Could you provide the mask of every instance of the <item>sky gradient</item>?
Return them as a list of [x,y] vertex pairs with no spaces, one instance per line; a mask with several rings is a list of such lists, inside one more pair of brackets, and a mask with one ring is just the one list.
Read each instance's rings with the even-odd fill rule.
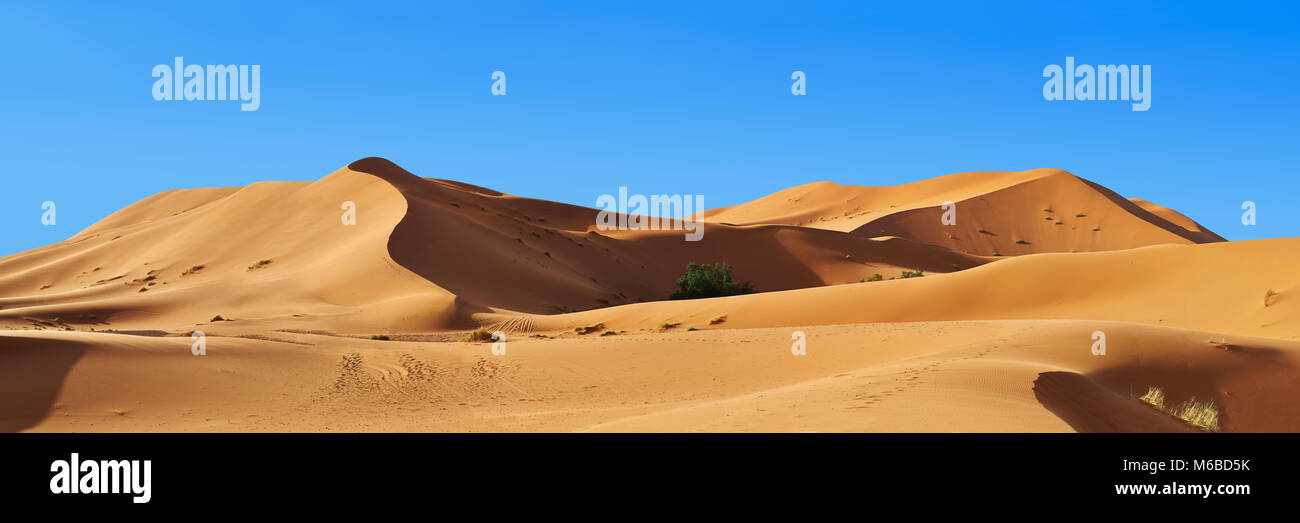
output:
[[[360,157],[384,156],[420,176],[454,179],[518,195],[588,206],[624,185],[633,193],[703,194],[707,208],[738,204],[791,186],[823,180],[862,185],[891,185],[962,171],[1061,168],[1117,191],[1178,210],[1232,241],[1298,235],[1300,183],[1295,177],[1300,45],[1296,8],[1283,3],[1090,3],[1084,10],[1031,2],[985,7],[955,3],[921,7],[904,3],[659,2],[631,5],[603,2],[379,2],[301,5],[144,3],[118,8],[106,3],[9,1],[0,5],[0,43],[5,50],[0,149],[5,161],[0,256],[56,242],[137,200],[167,189],[242,185],[265,180],[316,180]],[[151,97],[151,69],[180,55],[190,64],[260,64],[261,108],[241,113],[237,102],[158,102]],[[1127,102],[1045,101],[1042,69],[1069,57],[1081,64],[1151,64],[1153,90],[1150,111],[1134,113]],[[1257,226],[1242,226],[1240,205],[1248,199],[1258,204]],[[807,96],[792,96],[790,75],[797,69],[807,74]],[[491,73],[507,73],[507,96],[491,96]],[[58,225],[41,225],[41,203],[57,203]]]

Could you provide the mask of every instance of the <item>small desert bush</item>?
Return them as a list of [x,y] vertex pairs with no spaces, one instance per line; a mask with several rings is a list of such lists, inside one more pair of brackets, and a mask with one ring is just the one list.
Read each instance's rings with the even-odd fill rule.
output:
[[747,281],[742,283],[734,281],[731,276],[731,267],[724,263],[716,263],[712,265],[689,262],[687,268],[687,272],[676,281],[679,289],[668,298],[672,300],[704,298],[747,294],[755,292],[753,285]]
[[870,277],[865,279],[864,281],[867,282],[872,282],[883,281],[883,277],[880,273],[875,273]]
[[598,323],[593,325],[585,326],[578,327],[574,329],[576,333],[580,335],[584,335],[604,329],[603,323]]
[[386,335],[373,335],[369,338],[372,340],[383,341],[389,341],[390,337]]
[[723,323],[727,320],[727,316],[726,315],[722,315],[717,317],[716,317],[710,321],[710,325],[715,325]]
[[912,278],[923,277],[924,275],[922,270],[918,269],[919,270],[912,271],[904,270],[901,275],[901,278]]
[[486,342],[493,341],[492,336],[492,331],[484,327],[480,327],[468,332],[462,340],[464,342]]

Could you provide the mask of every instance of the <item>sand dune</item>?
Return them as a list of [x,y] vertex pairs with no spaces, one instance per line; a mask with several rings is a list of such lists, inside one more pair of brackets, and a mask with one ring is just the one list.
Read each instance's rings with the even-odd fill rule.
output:
[[1066,254],[1045,254],[1008,259],[962,272],[914,279],[853,284],[712,299],[640,304],[551,317],[537,321],[544,328],[563,328],[603,322],[608,328],[632,330],[650,328],[665,322],[706,327],[711,318],[727,315],[726,327],[794,326],[854,323],[994,319],[1080,319],[1126,321],[1282,339],[1300,339],[1300,312],[1294,295],[1300,288],[1300,277],[1290,260],[1300,254],[1300,237],[1197,245],[1164,245],[1124,251]]
[[[1018,172],[977,172],[956,174],[893,187],[843,186],[826,181],[792,188],[749,203],[704,213],[708,219],[732,223],[783,223],[851,232],[867,236],[895,236],[981,256],[1003,256],[1051,252],[1081,252],[1125,249],[1158,244],[1223,242],[1222,238],[1177,213],[1148,203],[1141,205],[1124,199],[1107,189],[1058,169],[1040,169]],[[952,204],[954,225],[944,225],[945,202]]]
[[[194,193],[172,192],[145,200],[103,220],[65,242],[0,259],[0,321],[11,326],[31,324],[33,319],[83,327],[180,329],[205,323],[217,315],[240,318],[291,318],[295,315],[329,316],[341,326],[391,322],[399,326],[423,324],[402,319],[401,310],[438,310],[455,299],[400,267],[386,253],[387,236],[405,213],[404,200],[394,187],[376,178],[340,170],[314,183],[262,182],[236,190],[199,190]],[[356,227],[341,226],[341,204],[351,200],[361,209]]]
[[[892,277],[909,268],[944,273],[987,263],[986,259],[902,239],[874,239],[839,232],[777,225],[738,227],[710,224],[703,242],[682,242],[682,231],[596,231],[596,210],[518,197],[456,182],[422,179],[383,159],[365,159],[315,182],[266,182],[244,188],[171,191],[137,202],[62,243],[0,259],[0,325],[20,327],[34,318],[88,326],[109,324],[122,328],[182,328],[202,324],[214,317],[283,321],[301,328],[411,330],[473,327],[472,315],[498,310],[546,314],[667,298],[688,261],[732,263],[737,278],[752,281],[759,290],[781,290],[855,281],[880,273]],[[359,211],[356,227],[342,226],[342,202],[353,202]]]
[[1194,235],[1192,239],[1200,243],[1211,241],[1224,241],[1223,238],[1205,228],[1195,221],[1176,211],[1139,198],[1129,198],[1131,202],[1143,209],[1160,217]]
[[[906,268],[948,272],[981,265],[985,259],[906,241],[884,242],[845,233],[786,226],[732,226],[708,223],[703,242],[685,242],[681,230],[597,231],[595,226],[597,210],[463,188],[448,181],[420,179],[384,159],[367,159],[351,164],[350,169],[375,175],[399,187],[407,199],[408,213],[394,231],[388,249],[399,264],[461,298],[464,302],[494,309],[547,314],[635,302],[664,300],[675,288],[674,282],[689,262],[730,262],[735,268],[735,278],[752,281],[758,290],[781,290],[855,281],[878,273],[896,275]],[[466,307],[473,313],[483,308]]]
[[[1229,243],[1178,212],[1113,192],[1061,170],[960,173],[893,187],[844,186],[823,182],[794,187],[742,205],[707,211],[704,240],[688,243],[677,230],[598,231],[594,209],[508,195],[484,187],[416,176],[383,159],[368,157],[314,182],[264,182],[246,187],[174,190],[139,201],[60,243],[0,259],[0,431],[1184,431],[1196,429],[1135,399],[1151,385],[1165,389],[1171,406],[1194,397],[1216,403],[1224,431],[1300,431],[1300,410],[1295,406],[1300,328],[1294,294],[1300,279],[1287,261],[1300,254],[1300,238]],[[665,302],[687,262],[729,262],[737,279],[753,281],[759,294]],[[508,354],[493,355],[490,344],[457,341],[476,325],[506,332]],[[857,283],[878,272],[888,278],[919,267],[926,277]],[[190,354],[192,330],[205,332],[208,356]],[[944,202],[956,203],[956,225],[941,224]],[[805,334],[807,355],[790,352],[795,331]],[[1093,333],[1107,335],[1107,354],[1093,354]],[[345,201],[356,206],[356,226],[342,224]]]

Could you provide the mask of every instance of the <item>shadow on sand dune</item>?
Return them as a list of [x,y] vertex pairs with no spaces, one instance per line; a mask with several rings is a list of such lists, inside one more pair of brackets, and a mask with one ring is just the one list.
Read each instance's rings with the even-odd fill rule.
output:
[[86,352],[84,345],[65,341],[17,336],[0,336],[0,432],[16,432],[30,428],[47,416],[71,368]]
[[861,281],[884,265],[944,273],[985,263],[985,259],[905,240],[886,242],[838,231],[768,224],[741,227],[709,223],[705,241],[685,241],[683,229],[661,228],[597,231],[597,209],[510,196],[468,184],[419,177],[383,158],[366,158],[349,164],[348,169],[380,178],[399,190],[407,203],[406,214],[393,229],[388,242],[389,255],[397,264],[458,297],[449,325],[458,328],[473,327],[472,314],[498,308],[529,314],[553,314],[668,298],[689,263],[725,262],[735,268],[735,278],[751,281],[761,293]]
[[1070,372],[1043,372],[1035,380],[1033,389],[1036,399],[1046,408],[1079,432],[1119,432],[1123,433],[1144,432],[1171,433],[1176,432],[1198,432],[1192,428],[1131,398],[1112,392],[1086,376]]

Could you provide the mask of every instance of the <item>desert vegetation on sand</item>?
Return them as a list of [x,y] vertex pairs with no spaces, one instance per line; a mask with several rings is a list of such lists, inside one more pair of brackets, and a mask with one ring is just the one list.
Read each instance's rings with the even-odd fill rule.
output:
[[1219,413],[1216,405],[1211,401],[1198,401],[1194,396],[1171,410],[1165,407],[1166,395],[1161,387],[1151,386],[1145,394],[1138,399],[1154,408],[1177,418],[1189,425],[1208,432],[1218,432],[1220,428],[1219,423]]
[[492,336],[492,331],[484,327],[479,327],[468,333],[462,338],[462,342],[484,342],[493,341]]
[[733,280],[731,274],[731,266],[720,262],[712,265],[689,262],[687,268],[687,272],[677,280],[678,290],[670,295],[670,300],[705,298],[755,293],[753,285],[748,281],[741,283]]

